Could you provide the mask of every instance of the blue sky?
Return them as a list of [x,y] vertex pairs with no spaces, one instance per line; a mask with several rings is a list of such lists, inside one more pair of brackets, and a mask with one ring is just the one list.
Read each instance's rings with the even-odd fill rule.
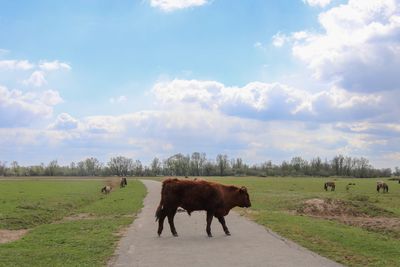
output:
[[309,159],[315,156],[330,157],[337,154],[368,157],[377,167],[392,167],[400,165],[400,128],[398,100],[400,93],[400,82],[397,74],[400,66],[400,13],[399,0],[353,0],[347,1],[325,0],[248,1],[242,0],[131,0],[114,2],[106,1],[23,1],[0,1],[0,159],[4,161],[16,160],[24,164],[35,164],[55,159],[64,164],[93,156],[105,161],[111,156],[123,155],[147,162],[154,156],[163,158],[178,152],[189,153],[196,151],[205,152],[213,159],[218,152],[241,158],[248,162],[279,161],[299,155]]

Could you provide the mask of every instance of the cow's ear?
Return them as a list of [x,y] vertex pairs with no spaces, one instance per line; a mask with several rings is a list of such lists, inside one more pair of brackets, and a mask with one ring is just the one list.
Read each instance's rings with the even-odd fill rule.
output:
[[247,188],[243,186],[239,189],[239,191],[244,193],[247,192]]

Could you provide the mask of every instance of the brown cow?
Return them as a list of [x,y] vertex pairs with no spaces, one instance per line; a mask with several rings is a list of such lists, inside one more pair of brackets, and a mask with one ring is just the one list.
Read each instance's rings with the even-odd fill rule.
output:
[[245,187],[228,186],[216,183],[200,180],[195,181],[189,180],[167,179],[162,183],[161,200],[156,212],[156,221],[159,220],[158,235],[160,236],[163,230],[163,225],[165,217],[167,217],[173,236],[178,236],[174,224],[174,217],[179,206],[185,209],[189,215],[194,211],[205,210],[207,214],[207,222],[206,231],[209,237],[212,237],[211,230],[211,223],[214,215],[218,219],[221,224],[226,235],[230,235],[229,231],[224,218],[229,212],[233,208],[237,206],[242,207],[250,207],[251,203],[247,191]]

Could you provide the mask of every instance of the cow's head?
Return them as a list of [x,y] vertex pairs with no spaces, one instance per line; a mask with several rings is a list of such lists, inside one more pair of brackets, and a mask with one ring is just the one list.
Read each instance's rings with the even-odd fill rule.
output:
[[248,192],[247,193],[247,188],[243,186],[237,190],[239,191],[238,204],[239,207],[251,207],[251,204]]

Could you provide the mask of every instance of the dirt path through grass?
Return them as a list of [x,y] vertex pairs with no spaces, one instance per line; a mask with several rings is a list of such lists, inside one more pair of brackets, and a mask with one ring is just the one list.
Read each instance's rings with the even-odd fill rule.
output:
[[205,212],[194,212],[191,217],[184,213],[176,213],[175,222],[179,237],[172,237],[167,220],[165,222],[163,235],[158,237],[156,231],[157,225],[155,221],[154,214],[160,198],[161,182],[141,180],[147,186],[148,193],[144,201],[144,207],[139,215],[120,242],[114,258],[109,265],[114,266],[138,266],[142,267],[149,266],[220,266],[305,266],[309,267],[316,266],[342,266],[301,247],[294,243],[286,240],[273,233],[268,231],[263,227],[233,212],[226,217],[227,224],[233,236],[225,236],[221,226],[215,218],[212,225],[213,238],[207,238],[205,231]]

